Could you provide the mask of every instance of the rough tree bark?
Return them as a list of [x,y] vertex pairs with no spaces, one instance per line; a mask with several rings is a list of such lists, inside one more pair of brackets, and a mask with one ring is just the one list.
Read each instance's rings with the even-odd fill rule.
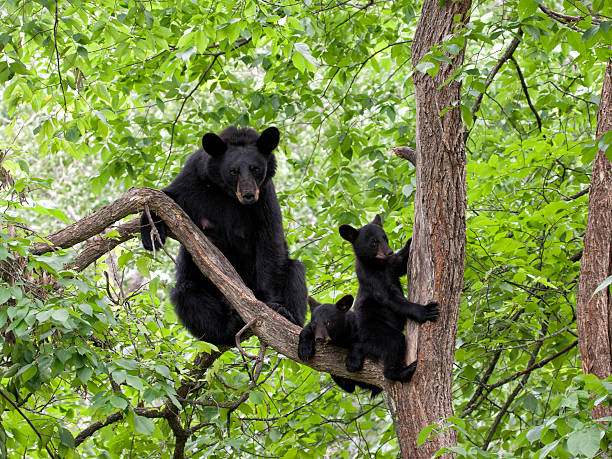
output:
[[[594,161],[590,187],[588,215],[577,295],[577,322],[579,346],[583,372],[594,374],[600,378],[606,378],[612,374],[612,296],[608,287],[594,296],[593,292],[608,276],[612,275],[612,164],[603,151],[599,151]],[[597,123],[597,138],[612,129],[612,62],[609,62],[606,68],[599,107]],[[599,406],[593,410],[594,419],[612,415],[612,408]]]
[[[465,210],[466,206],[465,169],[466,162],[462,120],[459,107],[461,84],[455,81],[441,87],[463,61],[463,51],[457,56],[450,56],[452,64],[441,64],[438,72],[433,78],[421,72],[414,72],[417,128],[416,133],[416,176],[415,219],[409,267],[410,300],[421,303],[435,300],[440,303],[440,317],[436,323],[419,326],[412,322],[407,323],[408,361],[414,361],[418,342],[418,368],[410,384],[393,384],[390,394],[395,403],[395,424],[403,458],[429,458],[440,448],[456,445],[456,433],[450,429],[417,448],[416,440],[419,432],[428,425],[436,423],[453,414],[451,384],[460,297],[462,288],[465,256]],[[471,0],[444,2],[436,0],[424,0],[412,47],[412,64],[413,70],[431,47],[442,42],[460,24],[453,20],[457,14],[463,24],[468,20]],[[441,116],[441,112],[450,107],[454,107]]]

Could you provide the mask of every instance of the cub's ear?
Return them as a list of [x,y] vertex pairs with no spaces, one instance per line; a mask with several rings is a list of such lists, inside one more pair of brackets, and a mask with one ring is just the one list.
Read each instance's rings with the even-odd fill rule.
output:
[[310,307],[310,310],[312,311],[322,304],[320,303],[312,297],[310,296],[309,295],[307,299]]
[[357,238],[358,232],[359,230],[347,224],[344,224],[339,227],[339,234],[340,234],[342,238],[352,243]]
[[352,295],[349,294],[344,296],[337,302],[336,301],[336,306],[339,310],[343,312],[347,312],[351,307],[353,303],[354,299]]
[[257,146],[260,152],[266,155],[270,154],[278,145],[280,136],[279,131],[276,127],[269,127],[262,132],[260,136],[257,140]]
[[212,133],[208,133],[203,136],[202,141],[202,146],[209,155],[213,157],[218,157],[224,154],[227,150],[227,146],[223,140],[216,134]]
[[381,214],[376,214],[376,215],[371,223],[382,227],[382,221],[380,215]]

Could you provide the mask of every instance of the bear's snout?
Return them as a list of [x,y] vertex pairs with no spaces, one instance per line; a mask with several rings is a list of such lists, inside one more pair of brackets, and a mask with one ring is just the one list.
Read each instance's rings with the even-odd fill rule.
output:
[[257,185],[254,180],[250,180],[246,181],[239,181],[237,185],[236,195],[240,203],[245,205],[252,204],[258,201],[259,197],[259,189]]

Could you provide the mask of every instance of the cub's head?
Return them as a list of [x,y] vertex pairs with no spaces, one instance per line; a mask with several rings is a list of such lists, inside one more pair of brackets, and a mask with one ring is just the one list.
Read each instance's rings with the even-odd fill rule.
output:
[[210,157],[208,164],[208,175],[217,185],[244,205],[253,204],[258,201],[261,187],[264,182],[272,178],[276,170],[276,162],[272,152],[277,147],[279,140],[279,130],[275,127],[269,127],[260,134],[252,128],[238,128],[231,126],[222,131],[219,135],[212,133],[205,134],[202,139],[202,147]]
[[354,252],[357,258],[365,261],[378,260],[386,260],[394,253],[389,245],[388,238],[382,226],[382,220],[378,213],[371,223],[367,224],[361,228],[357,229],[349,225],[344,224],[339,227],[339,232],[342,238],[348,241],[352,244]]
[[326,343],[330,341],[337,341],[347,339],[347,333],[349,333],[346,313],[348,312],[353,303],[353,295],[344,295],[339,301],[334,304],[330,303],[322,304],[313,298],[308,296],[308,301],[311,312],[311,324],[313,325],[315,336],[315,342],[320,343]]

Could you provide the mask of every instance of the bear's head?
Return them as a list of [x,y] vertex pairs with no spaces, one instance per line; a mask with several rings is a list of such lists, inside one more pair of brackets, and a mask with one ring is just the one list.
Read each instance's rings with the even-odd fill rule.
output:
[[279,130],[275,127],[269,127],[260,134],[253,129],[230,126],[218,134],[208,133],[203,136],[202,141],[203,148],[210,157],[207,164],[207,175],[221,188],[231,196],[237,198],[240,203],[246,205],[258,202],[261,187],[266,181],[271,179],[276,170],[276,161],[272,152],[277,147],[279,140]]
[[393,254],[393,250],[390,248],[387,235],[383,229],[381,217],[378,213],[371,223],[367,224],[361,228],[357,229],[345,223],[339,227],[339,232],[342,238],[343,238],[351,243],[356,257],[364,261],[385,260]]
[[339,301],[334,304],[328,303],[322,304],[313,298],[309,296],[308,301],[311,311],[311,324],[313,325],[316,343],[326,343],[330,341],[339,341],[347,338],[348,331],[347,314],[353,303],[353,295],[345,295]]

